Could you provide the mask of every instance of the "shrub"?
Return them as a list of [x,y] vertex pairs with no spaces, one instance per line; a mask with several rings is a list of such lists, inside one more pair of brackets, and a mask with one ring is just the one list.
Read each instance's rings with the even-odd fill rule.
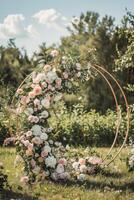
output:
[[[79,107],[73,109],[72,112],[68,111],[64,108],[59,105],[56,115],[52,115],[50,122],[54,128],[53,135],[53,137],[57,140],[61,141],[63,143],[68,143],[72,145],[76,145],[88,146],[86,145],[95,146],[110,146],[112,143],[114,139],[116,130],[116,126],[117,116],[115,112],[110,110],[104,115],[97,113],[94,109],[89,112],[84,111],[83,108]],[[123,115],[122,122],[120,127],[119,134],[116,144],[117,145],[121,144],[123,141],[125,132],[126,124],[125,113],[123,113]],[[132,130],[132,126],[130,129],[131,134],[130,132],[131,137],[133,137]],[[61,107],[63,108],[59,109]]]

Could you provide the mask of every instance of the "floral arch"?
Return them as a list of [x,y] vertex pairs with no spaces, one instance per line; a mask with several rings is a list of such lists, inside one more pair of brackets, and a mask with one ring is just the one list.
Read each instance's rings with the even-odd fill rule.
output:
[[[17,139],[16,146],[18,154],[20,155],[24,162],[24,167],[25,175],[21,179],[22,182],[31,183],[41,181],[50,178],[54,180],[65,180],[69,178],[70,174],[77,174],[77,178],[82,180],[84,178],[84,174],[91,172],[93,168],[100,166],[107,166],[116,158],[123,147],[127,139],[129,128],[129,110],[126,97],[121,87],[115,78],[108,72],[104,68],[97,65],[93,65],[89,64],[82,68],[77,58],[72,60],[71,56],[64,56],[56,50],[50,51],[48,62],[44,65],[40,66],[22,82],[14,97],[13,102],[15,104],[17,116]],[[52,127],[50,127],[48,121],[52,107],[57,101],[62,101],[64,93],[76,93],[79,88],[79,82],[83,82],[88,81],[91,76],[92,76],[91,69],[100,74],[104,78],[110,89],[116,104],[117,116],[117,123],[115,137],[112,145],[107,155],[102,159],[95,157],[70,161],[68,157],[65,156],[67,149],[60,143],[51,138]],[[127,118],[126,122],[127,126],[126,132],[124,136],[124,141],[116,155],[108,162],[106,160],[116,142],[119,132],[121,112],[120,111],[118,101],[111,83],[110,79],[115,82],[123,96],[127,112]],[[24,119],[23,130],[20,126],[20,119]]]

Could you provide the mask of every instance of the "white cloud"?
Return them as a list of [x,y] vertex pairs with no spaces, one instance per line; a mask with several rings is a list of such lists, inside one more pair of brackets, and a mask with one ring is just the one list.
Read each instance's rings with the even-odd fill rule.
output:
[[52,8],[51,9],[43,10],[42,10],[37,13],[33,15],[33,19],[34,17],[38,22],[40,24],[46,25],[46,27],[51,28],[53,28],[60,31],[65,30],[65,26],[67,25],[67,18],[64,16],[59,12]]
[[24,25],[24,23],[25,17],[21,14],[12,14],[14,15],[9,15],[4,19],[3,23],[0,23],[0,39],[7,39],[12,37],[19,38],[32,37],[36,37],[38,34],[35,27],[31,24],[27,26]]
[[21,37],[26,35],[26,32],[23,25],[23,22],[25,18],[24,17],[22,14],[17,14],[13,15],[9,15],[4,19],[3,23],[0,23],[0,37],[5,38],[11,37],[15,37],[17,36]]
[[30,36],[36,38],[34,37],[38,37],[40,35],[36,29],[33,24],[31,24],[27,26],[26,31],[28,32],[29,36],[30,38]]

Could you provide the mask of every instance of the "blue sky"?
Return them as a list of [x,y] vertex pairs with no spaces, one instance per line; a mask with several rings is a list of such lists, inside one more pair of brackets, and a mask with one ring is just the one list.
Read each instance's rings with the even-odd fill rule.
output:
[[38,49],[38,45],[42,43],[42,42],[46,42],[48,45],[54,43],[59,43],[60,37],[68,34],[66,27],[72,19],[73,16],[79,16],[81,12],[85,12],[88,10],[95,11],[99,13],[101,17],[107,14],[112,16],[116,18],[116,23],[119,24],[122,17],[125,13],[126,6],[130,11],[134,12],[134,0],[0,0],[0,44],[6,45],[8,39],[12,37],[16,37],[16,44],[20,47],[25,47],[28,51],[29,54]]

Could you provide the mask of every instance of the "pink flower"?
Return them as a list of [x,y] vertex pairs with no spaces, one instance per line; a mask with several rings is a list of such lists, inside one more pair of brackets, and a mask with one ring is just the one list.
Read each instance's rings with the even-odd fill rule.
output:
[[47,65],[44,66],[45,73],[46,72],[52,71],[50,70],[52,69],[51,66],[47,64]]
[[42,88],[39,86],[35,86],[34,91],[33,89],[35,96],[36,96],[41,94],[42,92]]
[[58,163],[64,165],[64,167],[67,163],[67,160],[64,158],[60,158],[62,159],[59,159]]
[[39,137],[35,137],[32,139],[32,143],[39,145],[43,142],[42,141]]
[[28,121],[30,121],[32,123],[38,123],[39,122],[39,118],[36,116],[31,115],[28,117]]
[[34,123],[38,123],[39,122],[39,118],[36,116],[34,116]]
[[90,157],[88,160],[89,163],[94,165],[98,165],[102,163],[102,159],[96,156],[92,156],[94,157]]
[[26,155],[28,156],[32,156],[33,154],[33,152],[31,148],[28,148],[26,151]]
[[28,149],[34,150],[33,149],[33,144],[29,142],[28,147],[27,145]]
[[52,50],[50,53],[51,56],[54,57],[58,56],[59,52],[56,50]]
[[22,96],[21,99],[21,103],[24,105],[28,103],[29,103],[30,100],[29,97],[25,96]]
[[30,142],[28,140],[24,140],[26,141],[23,141],[24,146],[28,147],[28,146]]
[[61,87],[62,80],[63,79],[59,78],[57,79],[56,80],[56,87],[59,88]]
[[85,165],[85,159],[81,158],[79,160],[79,164],[81,165]]
[[64,166],[62,164],[58,164],[56,170],[56,171],[58,174],[63,173],[64,173]]
[[31,115],[28,117],[28,121],[33,122],[34,122],[34,117],[35,116]]
[[44,157],[42,158],[47,157],[48,153],[47,151],[42,151],[41,153],[41,157]]
[[47,87],[47,83],[46,82],[42,82],[41,85],[44,89],[45,88]]
[[38,158],[39,163],[42,163],[43,162],[43,158],[41,157]]
[[26,137],[28,137],[32,136],[32,131],[28,131],[25,133]]
[[26,183],[24,184],[28,183],[29,179],[28,176],[24,176],[22,178],[21,176],[20,182],[22,183]]
[[30,98],[35,98],[35,94],[32,90],[31,93],[30,91],[28,95],[29,97]]
[[17,91],[18,94],[22,94],[23,93],[23,89],[22,88],[18,88]]
[[34,101],[34,105],[37,106],[41,105],[40,104],[40,100],[36,98]]
[[50,106],[50,102],[49,98],[46,97],[46,98],[41,101],[42,106],[46,107],[44,108],[49,108]]
[[68,74],[69,73],[65,72],[63,74],[64,79],[68,79]]
[[55,89],[53,86],[49,84],[48,86],[48,90],[54,91]]

